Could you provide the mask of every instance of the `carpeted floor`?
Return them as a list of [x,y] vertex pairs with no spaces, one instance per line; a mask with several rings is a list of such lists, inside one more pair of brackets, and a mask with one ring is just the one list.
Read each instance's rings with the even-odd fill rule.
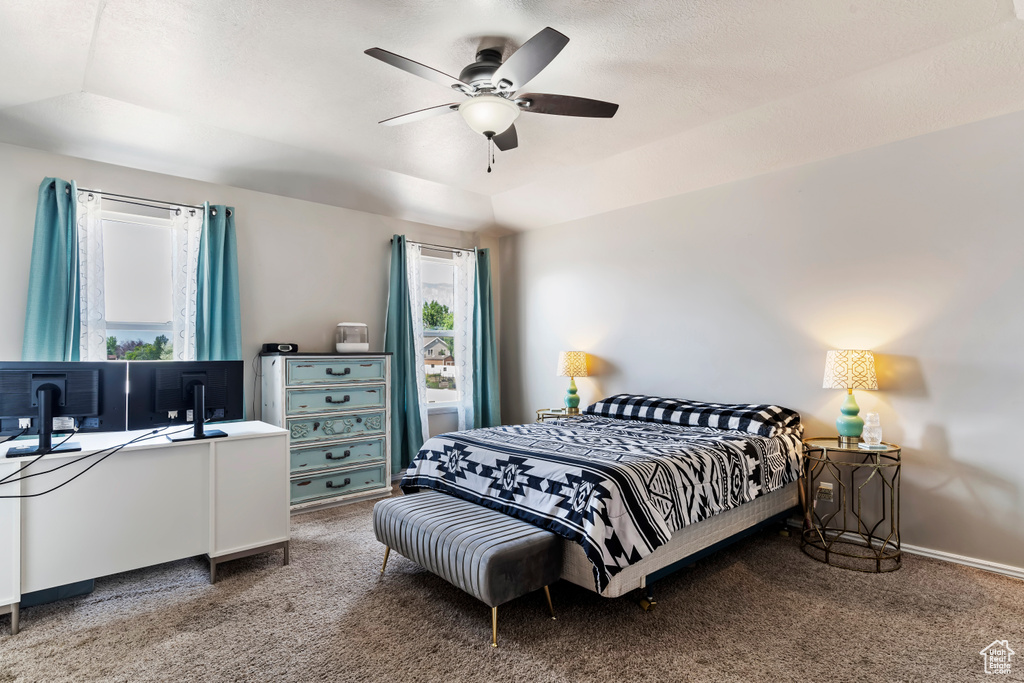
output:
[[[499,609],[499,649],[489,647],[489,609],[404,559],[393,555],[383,580],[378,577],[383,548],[374,540],[370,524],[371,502],[293,517],[293,564],[282,568],[279,553],[224,564],[218,584],[208,585],[206,563],[198,558],[101,579],[91,596],[23,610],[21,635],[7,636],[8,616],[0,617],[0,682],[29,681],[768,681],[970,681],[987,679],[979,651],[995,639],[1005,639],[1024,656],[1024,583],[952,564],[909,556],[900,572],[869,575],[828,567],[803,556],[795,539],[767,532],[725,550],[657,586],[658,609],[646,614],[629,598],[607,600],[560,581],[552,590],[558,621],[551,621],[540,591]],[[999,680],[1024,680],[1024,660],[1011,675]]]

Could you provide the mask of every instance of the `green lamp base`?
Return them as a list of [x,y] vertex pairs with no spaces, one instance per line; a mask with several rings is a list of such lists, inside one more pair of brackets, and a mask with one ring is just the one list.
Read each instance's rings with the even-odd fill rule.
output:
[[858,416],[859,408],[851,389],[848,389],[848,395],[841,408],[841,414],[836,421],[837,430],[839,435],[839,445],[847,447],[857,446],[863,431],[864,420]]
[[564,402],[566,409],[566,413],[569,415],[579,415],[579,408],[580,398],[577,394],[577,387],[574,378],[570,377],[570,384]]

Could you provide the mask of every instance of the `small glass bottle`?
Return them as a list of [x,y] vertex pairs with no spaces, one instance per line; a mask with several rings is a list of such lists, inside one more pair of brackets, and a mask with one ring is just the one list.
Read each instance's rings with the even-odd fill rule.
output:
[[862,440],[867,446],[874,447],[880,446],[882,437],[882,431],[880,423],[879,414],[875,412],[870,412],[865,415],[865,422],[862,435]]

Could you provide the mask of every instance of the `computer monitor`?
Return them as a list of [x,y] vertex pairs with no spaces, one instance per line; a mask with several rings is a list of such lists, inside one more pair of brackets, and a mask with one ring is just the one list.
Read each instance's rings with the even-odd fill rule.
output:
[[204,423],[208,421],[239,420],[243,418],[243,361],[130,361],[128,369],[128,429],[133,430],[178,425],[193,424],[194,428],[189,435],[168,436],[173,441],[214,438],[227,436],[222,430],[205,430]]
[[24,361],[20,362],[0,362],[0,428],[4,433],[39,435],[38,445],[9,448],[6,457],[19,457],[57,452],[70,452],[82,450],[76,441],[53,446],[52,437],[54,433],[120,431],[126,430],[126,394],[127,364],[123,362],[45,362]]

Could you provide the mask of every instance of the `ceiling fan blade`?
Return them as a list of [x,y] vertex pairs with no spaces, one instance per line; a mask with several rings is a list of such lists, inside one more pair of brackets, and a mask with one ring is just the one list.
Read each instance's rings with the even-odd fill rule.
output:
[[495,146],[501,151],[507,151],[516,148],[518,144],[517,132],[513,123],[506,131],[498,135],[495,135],[492,139]]
[[449,88],[455,88],[459,90],[473,92],[474,88],[454,77],[404,57],[380,48],[366,49],[364,53],[385,63]]
[[544,69],[559,53],[569,41],[568,37],[548,26],[531,38],[514,53],[495,71],[491,79],[494,86],[501,91],[515,91],[522,87]]
[[380,121],[379,124],[391,126],[413,122],[458,110],[458,103],[451,103],[428,108],[393,117]]
[[583,117],[612,118],[620,105],[613,103],[585,98],[561,95],[534,93],[520,95],[515,98],[517,102],[528,102],[528,105],[521,105],[521,111],[555,115]]

